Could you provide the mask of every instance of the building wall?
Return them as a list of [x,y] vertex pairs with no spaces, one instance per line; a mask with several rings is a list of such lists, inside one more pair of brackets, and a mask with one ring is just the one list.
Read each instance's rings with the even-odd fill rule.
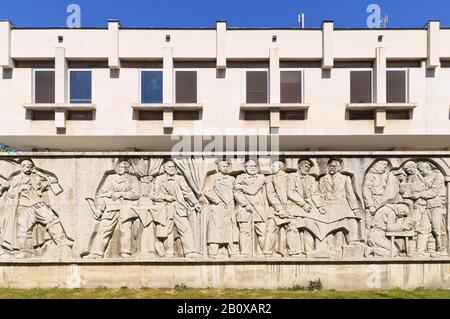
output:
[[[449,30],[440,28],[438,22],[429,22],[434,28],[361,30],[343,29],[248,29],[137,29],[117,28],[118,22],[109,22],[109,27],[104,29],[17,29],[5,21],[0,21],[0,42],[7,44],[0,51],[4,76],[0,80],[0,107],[3,111],[0,121],[0,133],[5,141],[24,150],[54,148],[63,150],[94,149],[72,138],[87,136],[99,142],[104,135],[116,140],[114,149],[137,148],[147,150],[153,149],[150,142],[142,142],[142,138],[152,137],[154,143],[166,145],[172,135],[204,135],[243,136],[276,134],[287,150],[303,149],[352,150],[371,149],[364,146],[366,139],[376,142],[375,150],[404,149],[446,149],[450,144],[450,92],[447,87],[450,82],[450,68],[438,61],[450,59]],[[56,130],[54,121],[32,121],[27,118],[23,104],[32,103],[32,69],[38,60],[55,60],[55,47],[64,47],[66,61],[98,61],[105,66],[92,70],[93,91],[92,102],[96,108],[94,121],[65,121],[63,132]],[[198,71],[198,102],[203,108],[199,121],[174,121],[173,130],[168,133],[163,129],[163,121],[141,121],[134,119],[132,105],[139,102],[139,69],[126,67],[125,61],[150,61],[161,63],[169,61],[176,63],[190,61],[191,67]],[[374,64],[395,61],[414,61],[421,66],[409,69],[409,102],[415,106],[411,120],[388,120],[379,130],[374,120],[346,120],[346,108],[350,100],[350,68],[332,67],[339,62],[369,61]],[[281,120],[274,130],[270,121],[244,121],[241,106],[245,101],[245,70],[256,60],[268,66],[270,61],[309,61],[310,65],[304,68],[304,102],[309,105],[306,121]],[[382,104],[384,68],[374,68],[374,81],[380,78],[379,90],[374,87],[374,100]],[[15,62],[34,61],[24,68],[15,67]],[[349,147],[341,142],[341,137],[347,137],[353,147]],[[306,139],[296,144],[291,141],[296,135]],[[129,145],[118,140],[118,136],[129,137]],[[279,77],[271,77],[273,88],[278,86]],[[170,65],[164,63],[166,74],[174,73]],[[165,91],[173,91],[173,81],[170,86],[163,87]],[[379,47],[385,48],[382,55],[376,55]],[[66,82],[65,103],[69,102]],[[63,36],[63,43],[58,43],[57,36]],[[171,36],[170,42],[165,42],[166,34]],[[219,64],[224,58],[228,67]],[[56,138],[64,142],[56,146]],[[327,143],[316,141],[326,137]],[[239,61],[241,67],[231,67]],[[65,83],[56,83],[57,88]],[[273,105],[276,98],[270,97]],[[174,103],[173,99],[164,103]]]

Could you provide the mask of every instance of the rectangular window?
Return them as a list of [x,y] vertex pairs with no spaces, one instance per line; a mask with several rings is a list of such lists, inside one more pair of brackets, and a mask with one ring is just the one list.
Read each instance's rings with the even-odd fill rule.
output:
[[34,70],[34,103],[55,103],[55,74],[54,70]]
[[357,71],[350,71],[350,103],[372,103],[372,70],[359,70]]
[[370,111],[365,110],[361,111],[349,111],[348,114],[348,119],[351,120],[374,120],[374,111]]
[[176,103],[197,103],[197,71],[175,71],[175,99]]
[[189,121],[198,120],[200,119],[200,115],[198,111],[174,111],[173,114],[173,120],[182,120]]
[[162,71],[150,71],[144,70],[146,71],[141,71],[141,103],[162,103],[163,91],[163,75]]
[[304,110],[300,111],[281,111],[280,114],[280,119],[283,120],[305,120],[306,118],[306,111],[302,111]]
[[407,75],[407,70],[388,70],[386,74],[386,95],[387,103],[407,103],[407,90],[408,92],[407,83],[408,78]]
[[302,103],[302,71],[280,71],[280,99],[281,103]]
[[244,120],[251,121],[266,121],[270,120],[270,112],[268,111],[248,111],[244,112]]
[[70,103],[92,103],[92,72],[89,70],[70,70]]
[[393,110],[391,111],[386,111],[386,119],[389,120],[410,120],[411,118],[411,114],[412,112],[408,110]]
[[54,121],[55,119],[55,112],[53,111],[32,111],[32,117],[31,115],[32,120],[37,121]]
[[89,121],[93,120],[93,112],[91,111],[69,111],[68,114],[67,120],[76,121]]
[[142,121],[159,121],[163,120],[163,112],[161,111],[139,111],[138,115],[138,119]]
[[268,103],[268,71],[246,71],[246,103]]

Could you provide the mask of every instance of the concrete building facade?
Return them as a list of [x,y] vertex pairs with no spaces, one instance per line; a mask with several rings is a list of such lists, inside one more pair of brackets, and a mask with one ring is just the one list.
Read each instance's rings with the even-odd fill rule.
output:
[[109,20],[107,28],[20,28],[7,21],[0,21],[0,142],[19,150],[0,154],[0,287],[171,287],[182,284],[194,287],[239,288],[268,288],[289,287],[319,280],[329,289],[404,288],[450,288],[450,28],[441,27],[440,21],[431,21],[422,29],[339,29],[329,20],[316,29],[230,28],[225,21],[218,21],[215,28],[123,28],[117,20]]
[[[123,150],[170,151],[175,143],[173,136],[235,136],[270,135],[279,139],[279,151],[318,150],[378,150],[415,149],[446,150],[450,145],[450,89],[450,29],[441,27],[439,21],[431,21],[422,29],[337,29],[331,21],[324,21],[320,29],[256,29],[227,27],[227,22],[218,21],[215,29],[123,28],[117,20],[109,20],[107,28],[18,28],[8,21],[0,21],[0,65],[3,74],[0,80],[1,107],[0,132],[2,142],[23,150]],[[84,71],[90,85],[90,98],[80,103],[71,97],[71,74],[75,71]],[[158,76],[157,93],[161,96],[146,103],[142,98],[142,73],[154,70]],[[39,103],[36,99],[38,81],[46,81],[39,71],[50,71],[54,85],[49,102]]]

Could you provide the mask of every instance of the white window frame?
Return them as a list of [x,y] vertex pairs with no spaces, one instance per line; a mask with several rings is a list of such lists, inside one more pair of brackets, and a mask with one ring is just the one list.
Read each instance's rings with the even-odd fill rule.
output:
[[[304,104],[305,102],[305,75],[304,68],[281,68],[279,69],[280,75],[280,84],[279,82],[280,88],[280,104],[281,102],[281,72],[286,71],[300,71],[301,73],[301,100],[300,104]],[[285,104],[290,104],[288,103],[282,103]]]
[[[244,103],[247,104],[253,104],[251,103],[247,103],[247,72],[252,71],[265,71],[267,76],[267,100],[266,104],[270,104],[270,68],[244,68],[244,75],[243,79],[244,83],[243,88],[244,86]],[[258,104],[260,103],[255,103]]]
[[375,75],[374,68],[349,68],[349,88],[350,86],[349,95],[349,101],[351,101],[351,72],[356,71],[370,71],[371,73],[371,103],[373,104],[375,100],[375,94],[374,90],[375,84]]
[[[68,77],[67,81],[68,85],[67,84],[68,95],[67,99],[70,104],[93,104],[94,91],[93,90],[93,69],[91,68],[72,68],[68,69]],[[89,103],[71,103],[71,82],[70,84],[71,72],[74,71],[89,71],[91,74],[91,102]]]
[[[157,71],[161,72],[162,76],[162,99],[161,103],[163,103],[164,97],[164,75],[163,68],[142,68],[138,70],[139,86],[138,90],[140,91],[138,92],[139,98],[139,103],[144,104],[142,101],[142,72],[149,71]],[[146,104],[153,104],[148,102],[147,102],[144,103]],[[159,104],[157,103],[153,103],[154,104]]]
[[[32,103],[36,103],[36,96],[35,98],[36,91],[35,87],[36,83],[36,72],[45,71],[51,71],[55,72],[55,68],[33,68],[32,73]],[[54,83],[55,88],[56,90],[56,83]],[[55,80],[56,78],[56,72],[55,74]],[[56,91],[55,94],[56,95]],[[54,97],[56,98],[56,96]]]
[[179,71],[195,71],[197,75],[196,79],[197,81],[196,86],[197,92],[197,101],[194,103],[199,103],[200,97],[199,75],[199,68],[174,68],[173,71],[173,102],[174,104],[178,104],[178,103],[182,104],[185,102],[177,102],[176,98],[176,72]]
[[352,94],[352,86],[351,78],[352,80],[351,72],[356,71],[370,71],[371,76],[370,79],[370,103],[375,103],[375,73],[373,68],[350,68],[348,72],[348,76],[350,88],[349,92],[349,99],[351,102]]
[[[405,102],[403,103],[409,103],[410,88],[409,85],[410,69],[408,68],[397,67],[389,68],[387,66],[386,71],[386,80],[387,78],[387,72],[392,71],[404,71],[405,73]],[[387,80],[386,82],[386,91],[387,89]]]

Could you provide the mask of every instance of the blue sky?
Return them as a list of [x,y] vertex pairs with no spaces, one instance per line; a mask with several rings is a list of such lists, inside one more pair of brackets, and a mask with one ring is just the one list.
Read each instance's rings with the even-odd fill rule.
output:
[[230,27],[297,27],[297,13],[304,12],[306,16],[305,27],[320,27],[322,21],[326,19],[334,19],[336,27],[366,27],[366,20],[369,15],[366,11],[367,6],[372,3],[379,4],[383,12],[389,15],[389,27],[423,27],[429,19],[440,19],[443,26],[450,26],[450,0],[373,0],[369,1],[359,0],[207,0],[50,0],[0,0],[0,19],[10,19],[17,27],[36,26],[65,26],[67,16],[66,9],[67,5],[75,3],[81,6],[81,19],[82,27],[101,27],[106,26],[106,21],[111,18],[120,19],[122,26],[135,27],[213,27],[216,20],[227,20]]

